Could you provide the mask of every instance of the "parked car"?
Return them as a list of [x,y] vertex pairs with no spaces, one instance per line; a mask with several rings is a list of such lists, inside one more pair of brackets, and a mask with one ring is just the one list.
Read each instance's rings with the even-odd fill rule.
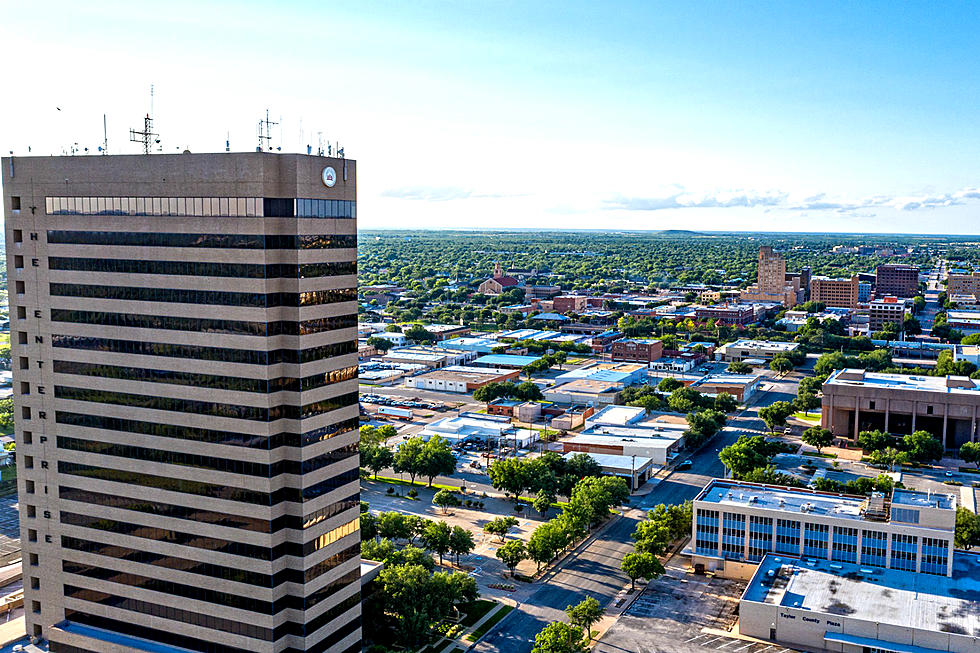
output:
[[677,466],[678,471],[679,470],[689,469],[691,468],[693,464],[693,460],[686,460],[682,462]]
[[789,435],[793,433],[793,428],[788,426],[784,428],[783,433],[785,435]]

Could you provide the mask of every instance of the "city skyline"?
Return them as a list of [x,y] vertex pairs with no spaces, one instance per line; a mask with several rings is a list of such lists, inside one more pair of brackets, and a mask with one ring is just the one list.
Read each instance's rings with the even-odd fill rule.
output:
[[[943,13],[922,2],[895,8],[877,2],[851,7],[620,5],[615,13],[576,3],[528,7],[512,4],[379,3],[352,9],[294,2],[270,12],[258,4],[74,5],[52,3],[48,12],[10,5],[0,36],[12,51],[31,51],[32,57],[10,73],[13,86],[32,87],[30,99],[0,108],[0,144],[16,155],[58,153],[76,143],[93,151],[102,143],[102,113],[107,114],[110,153],[138,153],[127,137],[150,107],[149,86],[155,84],[154,113],[163,151],[222,151],[229,135],[233,152],[254,150],[256,124],[269,108],[283,151],[317,150],[317,131],[352,157],[372,162],[361,179],[362,228],[563,228],[658,229],[967,234],[977,232],[975,214],[980,204],[976,95],[979,85],[970,66],[977,49],[972,37],[980,21],[965,3],[945,6]],[[286,40],[290,47],[256,48],[264,39]]]

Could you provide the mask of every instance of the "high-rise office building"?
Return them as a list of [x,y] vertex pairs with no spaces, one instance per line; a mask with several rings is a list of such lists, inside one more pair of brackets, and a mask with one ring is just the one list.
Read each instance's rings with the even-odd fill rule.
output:
[[793,306],[802,301],[804,294],[801,290],[799,277],[787,278],[785,258],[774,252],[771,246],[763,246],[759,249],[757,282],[742,291],[740,298],[744,301],[753,301],[776,302],[788,307]]
[[359,513],[356,354],[356,178],[354,161],[301,155],[261,153],[4,158],[2,166],[11,321],[27,633],[49,641],[52,651],[346,652],[360,649]]
[[875,293],[877,297],[894,296],[901,298],[913,297],[918,290],[919,276],[919,266],[903,264],[883,264],[876,267],[876,284]]

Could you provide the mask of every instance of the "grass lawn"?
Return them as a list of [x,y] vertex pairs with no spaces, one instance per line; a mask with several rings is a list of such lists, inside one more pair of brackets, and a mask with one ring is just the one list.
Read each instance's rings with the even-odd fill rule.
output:
[[960,472],[976,474],[980,474],[980,469],[972,467],[960,467],[958,468]]
[[467,628],[471,627],[493,608],[497,603],[491,600],[480,599],[461,607],[461,610],[465,613],[465,617],[459,623]]
[[[414,485],[411,481],[398,478],[382,476],[378,476],[377,479],[371,478],[371,480],[399,485],[412,486],[423,488],[428,488],[426,481],[415,480]],[[460,492],[460,487],[433,483],[430,489],[447,489],[456,492]]]
[[822,453],[806,451],[802,451],[801,454],[805,456],[824,458],[831,459],[835,459],[838,457],[832,454],[826,453]]
[[819,423],[821,419],[821,414],[817,412],[812,412],[808,414],[804,412],[795,412],[791,417],[795,419],[807,422],[811,422],[815,424]]
[[500,609],[496,612],[476,630],[472,633],[466,636],[466,640],[474,642],[478,640],[491,629],[511,611],[514,609],[511,605],[501,605]]
[[11,480],[15,480],[17,477],[17,464],[11,464],[6,466],[0,467],[0,480],[4,481]]

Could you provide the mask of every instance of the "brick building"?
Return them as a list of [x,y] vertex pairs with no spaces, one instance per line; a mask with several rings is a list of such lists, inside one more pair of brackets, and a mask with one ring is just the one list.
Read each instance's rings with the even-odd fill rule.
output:
[[810,292],[811,301],[824,303],[827,307],[835,307],[856,309],[858,305],[859,281],[857,276],[853,276],[849,279],[839,278],[831,278],[819,276],[811,279]]
[[886,264],[876,267],[876,296],[881,297],[891,295],[902,298],[913,297],[916,293],[918,288],[919,270],[917,266],[905,264]]
[[612,361],[625,361],[649,363],[657,360],[661,358],[663,351],[662,341],[654,339],[621,339],[612,343],[611,348]]

